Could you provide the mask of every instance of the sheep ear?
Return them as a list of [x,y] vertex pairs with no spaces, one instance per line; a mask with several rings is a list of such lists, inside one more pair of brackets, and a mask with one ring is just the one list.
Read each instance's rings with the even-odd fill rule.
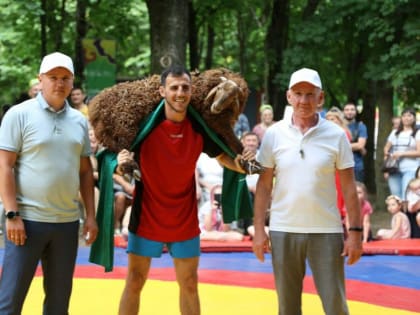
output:
[[227,78],[223,76],[220,77],[220,78],[222,82],[227,81]]
[[208,94],[206,98],[205,97],[205,101],[206,101],[211,98],[214,97],[214,96],[216,93],[218,86],[215,86]]

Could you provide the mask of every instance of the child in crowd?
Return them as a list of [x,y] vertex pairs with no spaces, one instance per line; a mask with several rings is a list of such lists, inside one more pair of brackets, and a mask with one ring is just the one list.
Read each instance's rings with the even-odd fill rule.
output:
[[420,226],[420,178],[418,177],[409,181],[406,194],[407,206],[408,213],[415,217],[417,225]]
[[200,240],[205,241],[242,241],[244,237],[242,233],[232,230],[231,229],[229,224],[224,224],[221,206],[221,185],[216,185],[211,189],[210,196],[210,200],[206,201],[199,209],[198,217],[199,219],[199,225],[201,232],[200,236]]
[[403,211],[403,205],[401,199],[397,196],[391,195],[386,198],[387,211],[392,214],[391,229],[379,229],[376,236],[377,239],[405,239],[410,238],[411,231],[410,224],[407,215]]
[[[370,203],[367,199],[367,189],[365,185],[361,182],[356,181],[356,185],[358,198],[359,199],[362,217],[363,225],[363,241],[364,243],[369,241],[372,240],[371,226],[370,221],[370,216],[373,212],[373,209]],[[347,231],[349,227],[349,223],[347,217],[346,216],[346,225]]]

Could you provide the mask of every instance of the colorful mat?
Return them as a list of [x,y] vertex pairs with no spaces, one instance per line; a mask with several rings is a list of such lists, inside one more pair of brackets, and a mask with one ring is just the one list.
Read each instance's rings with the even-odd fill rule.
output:
[[[250,252],[214,253],[203,253],[200,260],[199,279],[202,314],[207,315],[241,314],[245,315],[266,314],[276,314],[277,305],[270,256],[266,254],[266,261],[260,264]],[[420,256],[379,255],[366,255],[355,265],[346,267],[346,282],[349,307],[352,315],[380,314],[385,315],[407,315],[420,314],[420,268]],[[79,315],[90,314],[116,314],[121,293],[123,289],[127,263],[127,255],[123,249],[115,249],[115,268],[113,272],[104,273],[103,268],[88,263],[89,248],[79,248],[70,313]],[[178,314],[178,291],[171,257],[165,253],[161,258],[153,260],[150,274],[142,295],[142,307],[141,314]],[[311,273],[308,266],[308,273],[304,280],[303,311],[305,315],[323,315],[322,307],[315,290]],[[25,303],[23,315],[40,314],[43,300],[42,283],[42,272],[38,270]],[[0,260],[4,251],[0,250]]]

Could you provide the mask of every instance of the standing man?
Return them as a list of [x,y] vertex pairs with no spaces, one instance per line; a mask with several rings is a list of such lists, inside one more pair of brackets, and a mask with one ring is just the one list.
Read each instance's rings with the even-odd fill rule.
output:
[[[140,306],[140,295],[147,278],[152,258],[161,256],[165,244],[173,258],[177,282],[180,289],[180,311],[182,315],[200,315],[200,306],[198,292],[198,277],[197,273],[200,251],[200,245],[195,176],[196,163],[201,152],[217,158],[221,164],[244,174],[238,163],[240,156],[233,160],[212,142],[188,109],[192,93],[191,77],[188,71],[179,66],[173,66],[162,73],[159,91],[164,100],[153,114],[160,113],[153,128],[141,143],[139,150],[135,154],[140,167],[141,181],[136,183],[135,192],[129,227],[128,246],[128,270],[125,287],[120,301],[119,314],[124,315],[138,314]],[[118,154],[117,173],[121,173],[121,165],[132,160],[132,154],[125,149]],[[256,155],[252,153],[244,151],[243,159],[252,160]]]
[[363,157],[366,153],[367,130],[366,125],[362,122],[356,121],[357,109],[356,105],[353,103],[347,103],[343,109],[344,116],[347,122],[347,126],[351,133],[352,138],[351,141],[351,146],[353,153],[355,163],[354,168],[355,176],[356,180],[360,182],[364,182],[364,164]]
[[[324,97],[321,81],[317,72],[311,69],[304,68],[292,73],[286,100],[294,107],[291,119],[276,123],[266,131],[257,160],[267,169],[259,176],[255,199],[255,236],[253,240],[253,252],[260,261],[264,261],[264,253],[268,246],[268,237],[264,230],[266,212],[271,202],[269,232],[271,244],[272,258],[280,315],[301,314],[301,295],[307,260],[311,269],[317,290],[321,299],[325,314],[332,315],[349,314],[345,296],[344,267],[344,256],[348,256],[347,261],[349,265],[356,263],[362,255],[361,236],[362,232],[360,210],[357,196],[353,170],[353,159],[350,146],[343,129],[331,122],[321,118],[317,111],[317,105],[321,103]],[[349,236],[344,243],[341,219],[336,204],[335,173],[338,169],[349,218],[350,226]],[[274,176],[276,180],[272,190]]]
[[71,103],[73,107],[74,108],[78,110],[87,118],[88,118],[88,107],[84,102],[86,96],[81,87],[74,87],[71,92],[70,97]]
[[0,130],[0,193],[6,219],[5,250],[0,286],[0,314],[20,314],[26,296],[39,261],[41,261],[44,278],[44,292],[43,315],[67,314],[72,287],[72,281],[79,240],[79,209],[77,204],[79,188],[86,207],[87,215],[83,231],[88,245],[95,240],[97,233],[94,208],[92,167],[90,161],[90,148],[87,121],[79,112],[71,108],[66,100],[73,86],[74,73],[72,60],[66,55],[56,52],[44,57],[40,66],[39,80],[42,84],[42,91],[34,98],[12,107],[4,117]]

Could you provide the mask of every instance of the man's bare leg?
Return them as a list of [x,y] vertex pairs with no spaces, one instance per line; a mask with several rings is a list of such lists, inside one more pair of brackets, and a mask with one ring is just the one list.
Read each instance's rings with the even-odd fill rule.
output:
[[177,281],[180,289],[180,309],[182,315],[200,315],[200,305],[198,291],[198,276],[197,271],[198,269],[199,257],[194,257],[192,258],[174,258],[174,262]]
[[151,262],[151,258],[149,257],[140,256],[129,253],[128,256],[128,267],[126,281],[125,285],[120,302],[119,309],[119,315],[136,315],[139,313],[140,305],[140,297],[141,291],[146,281],[150,267]]

